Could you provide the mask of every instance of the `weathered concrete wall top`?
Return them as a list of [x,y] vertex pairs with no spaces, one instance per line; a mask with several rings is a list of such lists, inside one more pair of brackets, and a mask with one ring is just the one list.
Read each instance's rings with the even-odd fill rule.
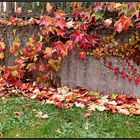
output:
[[[97,60],[92,56],[90,56],[86,59],[84,60],[80,60],[80,59],[76,52],[72,52],[68,57],[63,60],[60,72],[61,80],[61,85],[64,86],[74,87],[79,86],[84,87],[88,89],[96,90],[102,92],[107,92],[122,93],[129,94],[135,96],[140,96],[140,85],[135,85],[134,81],[130,82],[127,80],[120,77],[122,76],[115,75],[114,72],[105,67],[103,63],[103,59]],[[115,64],[119,65],[119,63],[115,57],[110,57],[112,58],[108,58]],[[140,67],[136,66],[138,71],[139,71],[140,74]]]

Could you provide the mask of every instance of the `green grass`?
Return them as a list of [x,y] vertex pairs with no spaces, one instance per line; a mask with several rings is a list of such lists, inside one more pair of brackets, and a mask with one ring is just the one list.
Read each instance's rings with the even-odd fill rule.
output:
[[[0,97],[0,136],[6,138],[140,138],[140,116],[127,116],[116,113],[117,114],[112,114],[108,112],[99,112],[97,111],[93,113],[93,115],[88,118],[83,118],[84,111],[85,109],[75,107],[68,109],[57,109],[54,105],[42,104],[38,101],[25,98],[18,97],[14,98],[8,98],[7,103],[3,103]],[[49,117],[48,119],[40,119],[35,116],[40,110],[44,113],[48,113]],[[23,113],[23,115],[17,116],[12,113],[18,111]],[[61,132],[59,133],[55,130],[60,129]],[[89,127],[86,130],[85,127]]]

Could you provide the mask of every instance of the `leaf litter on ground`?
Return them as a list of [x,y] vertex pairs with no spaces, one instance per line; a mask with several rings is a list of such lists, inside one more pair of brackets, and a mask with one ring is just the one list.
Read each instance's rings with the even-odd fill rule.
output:
[[[0,90],[0,95],[2,95],[2,102],[6,104],[7,100],[6,96],[15,96],[22,95],[24,100],[24,97],[27,97],[33,100],[37,99],[41,101],[44,105],[44,103],[49,104],[53,104],[57,106],[59,108],[70,108],[74,106],[82,108],[86,107],[87,109],[84,115],[84,117],[88,117],[92,115],[92,112],[97,111],[95,110],[102,111],[108,111],[113,113],[117,112],[121,114],[130,115],[140,115],[140,98],[133,97],[129,95],[123,94],[114,94],[116,93],[110,94],[105,94],[92,90],[88,90],[84,88],[80,87],[74,88],[76,89],[69,88],[66,86],[57,88],[49,87],[45,87],[41,89],[40,90],[38,84],[33,83],[35,84],[24,83],[24,86],[20,88],[14,87],[14,85],[12,85],[5,87],[1,87]],[[46,119],[49,117],[47,113],[43,114],[41,111],[36,114],[36,117],[44,119]],[[20,115],[23,113],[19,112],[15,112],[14,114],[16,115]]]

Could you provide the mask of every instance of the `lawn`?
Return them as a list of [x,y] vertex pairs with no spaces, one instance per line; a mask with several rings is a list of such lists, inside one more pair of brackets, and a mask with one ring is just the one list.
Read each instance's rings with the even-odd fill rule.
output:
[[[69,109],[60,109],[53,105],[47,104],[43,104],[39,101],[30,99],[23,97],[12,97],[4,99],[1,96],[0,101],[0,136],[4,138],[131,138],[140,137],[140,116],[129,116],[116,113],[114,114],[105,111],[103,112],[95,111],[92,116],[85,118],[83,117],[85,108],[81,108],[73,107]],[[44,119],[36,116],[39,111],[48,114],[48,118]],[[22,111],[22,114],[18,113]]]

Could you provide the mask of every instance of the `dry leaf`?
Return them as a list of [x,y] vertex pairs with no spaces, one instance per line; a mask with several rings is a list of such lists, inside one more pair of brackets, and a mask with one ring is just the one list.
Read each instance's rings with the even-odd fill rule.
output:
[[61,133],[62,133],[60,129],[59,128],[55,131],[60,134]]
[[84,114],[84,116],[85,118],[91,116],[92,114],[92,112],[88,112]]
[[37,113],[36,117],[44,119],[47,119],[48,118],[48,114],[47,113],[43,115],[43,113],[41,111]]
[[0,133],[0,138],[4,137],[3,136],[3,133],[1,131]]
[[82,108],[86,106],[82,103],[75,102],[76,107],[81,107]]
[[0,52],[0,59],[3,59],[4,57],[4,52]]
[[96,107],[97,105],[93,103],[88,107],[88,111],[89,110],[95,111],[96,109]]
[[102,111],[106,110],[106,107],[104,106],[96,106],[96,108],[98,111]]
[[119,113],[127,115],[130,115],[130,112],[128,110],[124,109],[122,109],[118,110]]
[[87,126],[84,127],[86,131],[87,130],[90,128]]
[[37,94],[35,94],[29,98],[34,99],[37,97]]
[[35,93],[40,93],[40,90],[38,89],[36,89],[32,92]]
[[5,105],[7,103],[8,99],[6,97],[2,97],[2,101]]

